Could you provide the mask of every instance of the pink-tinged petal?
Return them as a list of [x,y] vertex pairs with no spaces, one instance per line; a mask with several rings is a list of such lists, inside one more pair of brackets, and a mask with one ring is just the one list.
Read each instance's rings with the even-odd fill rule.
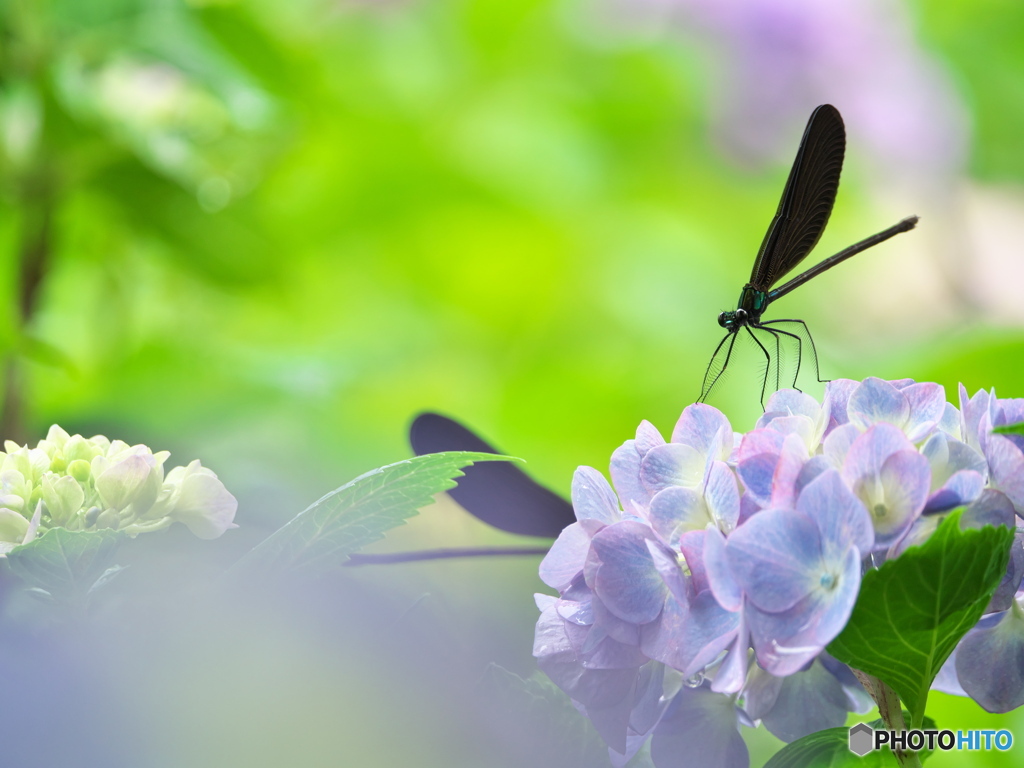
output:
[[823,401],[823,406],[828,408],[831,416],[830,427],[834,428],[849,422],[848,405],[850,398],[860,383],[849,379],[835,379],[826,384]]
[[717,768],[749,768],[749,752],[738,730],[737,712],[731,697],[713,692],[707,687],[682,689],[654,731],[651,742],[651,757],[657,768],[694,768],[698,766],[713,766]]
[[642,456],[637,448],[634,440],[627,440],[624,444],[615,450],[612,455],[610,465],[610,474],[614,485],[614,489],[622,503],[624,509],[629,510],[631,504],[638,504],[644,508],[649,503],[651,495],[643,485],[640,479],[640,468]]
[[718,459],[725,459],[728,454],[722,455],[723,449],[731,449],[732,427],[724,414],[709,405],[698,403],[685,408],[672,433],[672,442],[684,444],[696,449],[701,455]]
[[578,520],[594,519],[606,524],[612,524],[621,518],[618,502],[614,492],[608,482],[601,473],[590,467],[580,466],[574,474],[571,491],[572,503]]
[[578,522],[565,527],[541,562],[539,569],[539,574],[542,581],[549,586],[560,591],[566,587],[582,570],[590,544],[590,537]]
[[797,494],[801,493],[805,487],[821,474],[826,471],[832,469],[838,469],[824,456],[819,454],[811,457],[803,466],[800,470],[795,482],[795,486]]
[[651,526],[670,547],[677,548],[680,536],[687,531],[704,529],[711,521],[702,493],[694,489],[675,486],[666,488],[655,495],[650,504],[649,518]]
[[987,439],[986,454],[991,474],[990,481],[993,487],[1007,495],[1019,512],[1024,509],[1024,456],[1014,443],[1002,435],[993,434]]
[[732,573],[727,554],[725,537],[715,529],[710,529],[705,533],[704,542],[703,558],[707,580],[711,591],[715,598],[724,609],[732,611],[739,611],[742,606],[742,589]]
[[899,429],[890,424],[882,423],[871,427],[852,443],[846,457],[842,469],[843,480],[856,491],[856,484],[868,478],[873,478],[877,476],[886,460],[895,452],[907,450],[914,451],[913,445]]
[[734,472],[723,461],[716,461],[710,467],[705,481],[704,494],[705,501],[709,513],[720,529],[729,532],[738,524],[740,501],[739,492]]
[[[856,547],[863,556],[872,549],[874,534],[871,518],[861,502],[842,481],[837,470],[828,470],[820,475],[803,490],[797,502],[796,509],[806,515],[816,523],[826,550],[832,550],[837,546],[844,548],[851,546]],[[826,552],[826,559],[831,556]]]
[[910,413],[905,428],[909,439],[916,443],[923,439],[935,429],[944,415],[946,403],[944,387],[935,383],[915,383],[901,390],[902,394],[906,397],[910,407]]
[[641,458],[648,452],[657,446],[666,444],[666,441],[657,428],[647,420],[643,420],[637,429],[636,436],[636,448]]
[[679,549],[684,559],[690,575],[691,592],[695,593],[708,589],[707,577],[703,559],[704,539],[707,533],[712,528],[707,529],[687,532],[680,538]]
[[901,428],[906,424],[910,414],[910,405],[904,394],[888,382],[874,377],[868,377],[851,394],[847,407],[850,422],[865,430],[878,423],[886,423]]
[[648,452],[641,464],[641,480],[649,492],[654,493],[671,486],[682,486],[696,488],[702,485],[707,464],[707,457],[691,446],[675,443],[671,443],[655,448]]
[[778,463],[773,474],[771,490],[770,505],[776,508],[792,508],[796,499],[796,480],[803,466],[808,459],[807,447],[801,436],[794,434],[790,434],[785,439]]
[[736,529],[727,540],[726,547],[731,571],[752,603],[764,611],[778,612],[787,610],[804,598],[812,587],[808,580],[814,564],[820,561],[822,555],[820,534],[814,521],[799,511],[771,509],[761,512]]
[[780,454],[785,437],[785,435],[770,429],[756,429],[743,436],[737,455],[737,462],[741,463],[750,458],[765,454]]
[[667,591],[664,581],[656,569],[645,541],[654,537],[653,531],[644,524],[626,521],[604,528],[592,539],[592,548],[597,554],[601,562],[593,582],[594,592],[611,612],[625,621],[641,624],[653,621],[660,613]]

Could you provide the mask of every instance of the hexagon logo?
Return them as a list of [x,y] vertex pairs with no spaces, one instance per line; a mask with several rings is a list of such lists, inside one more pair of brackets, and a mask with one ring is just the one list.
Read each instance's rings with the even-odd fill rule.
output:
[[860,757],[864,756],[873,749],[873,729],[865,723],[860,723],[850,728],[849,733],[849,750]]

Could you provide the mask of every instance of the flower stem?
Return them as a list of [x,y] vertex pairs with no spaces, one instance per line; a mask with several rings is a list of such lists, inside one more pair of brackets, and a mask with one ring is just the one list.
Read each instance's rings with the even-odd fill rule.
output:
[[[895,691],[881,680],[855,669],[852,671],[878,706],[880,716],[887,729],[894,731],[903,731],[907,729],[900,700]],[[897,748],[893,753],[897,761],[902,768],[921,768],[921,762],[916,752]]]

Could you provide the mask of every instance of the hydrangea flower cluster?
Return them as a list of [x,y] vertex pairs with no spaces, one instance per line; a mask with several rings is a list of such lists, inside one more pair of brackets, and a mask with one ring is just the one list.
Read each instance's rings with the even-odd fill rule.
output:
[[199,538],[214,539],[231,527],[238,503],[212,471],[202,466],[198,460],[164,474],[164,463],[170,454],[166,451],[153,453],[150,448],[97,436],[87,439],[79,435],[72,436],[55,424],[34,449],[6,441],[0,456],[0,554],[4,554],[57,526],[76,531],[103,529],[121,530],[133,537],[139,533],[163,529],[178,521],[184,524]]
[[[599,471],[582,466],[573,477],[572,498],[578,522],[565,528],[540,566],[541,579],[560,596],[539,595],[534,652],[541,668],[584,711],[608,746],[614,764],[624,765],[649,738],[653,763],[660,768],[699,765],[746,768],[750,760],[738,727],[761,724],[785,742],[844,723],[849,711],[867,712],[873,704],[850,669],[824,651],[848,621],[865,571],[925,540],[949,511],[965,506],[961,525],[1017,525],[1024,508],[1024,436],[993,434],[994,426],[1024,422],[1024,400],[1001,400],[983,390],[970,399],[961,386],[959,410],[947,401],[940,384],[870,378],[862,382],[839,380],[828,383],[822,403],[796,390],[777,391],[752,432],[736,434],[724,414],[702,403],[686,407],[668,442],[648,421],[611,456],[611,486]],[[979,624],[964,637],[934,687],[972,697],[990,711],[1007,711],[1024,703],[1024,672],[1016,660],[1024,655],[1024,540],[1018,531],[1006,575]]]

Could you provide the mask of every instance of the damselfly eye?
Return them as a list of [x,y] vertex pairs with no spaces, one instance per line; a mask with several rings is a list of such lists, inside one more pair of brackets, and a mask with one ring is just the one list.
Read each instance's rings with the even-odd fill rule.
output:
[[735,318],[737,322],[741,325],[745,323],[748,317],[748,312],[744,309],[740,308],[735,311]]
[[718,317],[718,324],[723,328],[727,327],[726,318],[726,312],[721,312]]

